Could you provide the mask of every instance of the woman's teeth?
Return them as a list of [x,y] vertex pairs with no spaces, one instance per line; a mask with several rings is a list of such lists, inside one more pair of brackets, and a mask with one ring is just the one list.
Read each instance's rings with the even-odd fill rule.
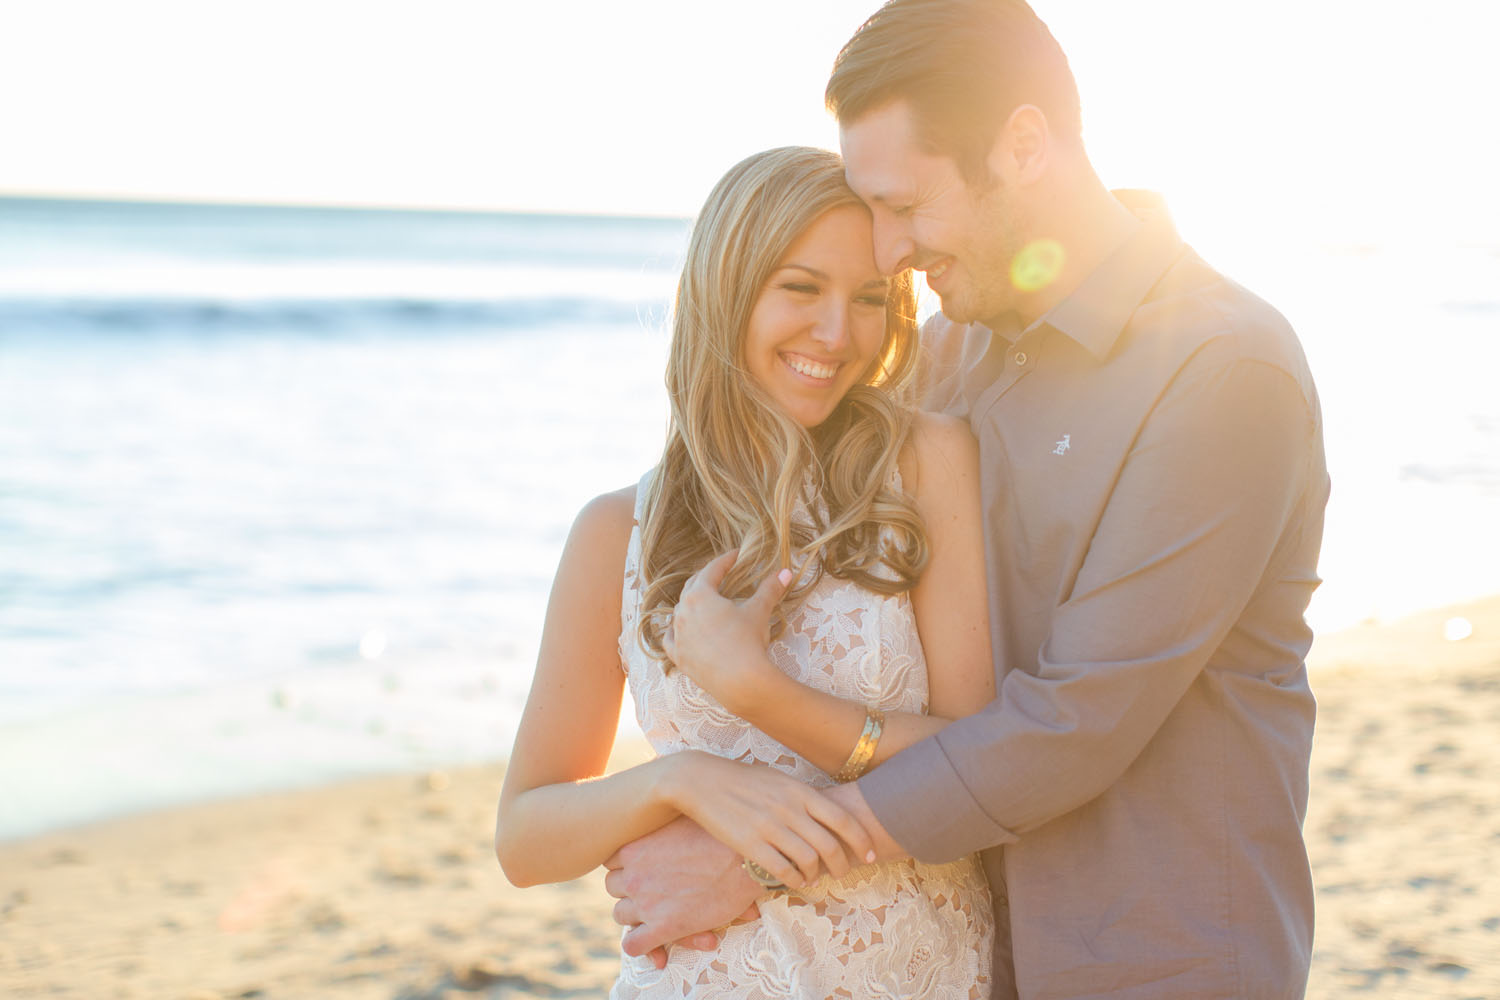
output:
[[822,364],[800,357],[792,355],[782,355],[789,367],[801,374],[817,379],[824,380],[832,378],[837,370],[838,366]]

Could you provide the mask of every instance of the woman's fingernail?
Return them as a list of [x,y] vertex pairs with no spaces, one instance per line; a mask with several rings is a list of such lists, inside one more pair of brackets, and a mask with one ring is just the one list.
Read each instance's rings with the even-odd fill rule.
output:
[[876,860],[876,853],[872,850],[866,854],[865,859],[866,863],[874,863]]
[[788,568],[783,568],[778,575],[779,582],[784,586],[788,585],[792,578],[792,571]]

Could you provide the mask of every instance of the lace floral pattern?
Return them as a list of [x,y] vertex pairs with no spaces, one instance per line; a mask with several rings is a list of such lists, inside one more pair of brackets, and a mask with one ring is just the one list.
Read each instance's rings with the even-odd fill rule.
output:
[[[762,901],[760,920],[730,926],[717,953],[675,951],[665,970],[657,971],[648,959],[625,958],[610,998],[733,998],[739,1000],[782,998],[923,998],[977,1000],[987,996],[993,926],[988,889],[976,857],[934,866],[913,861],[863,866],[839,881],[828,877],[797,892]],[[825,575],[788,619],[786,631],[771,645],[770,656],[780,669],[805,684],[889,711],[927,712],[927,670],[908,596],[882,596],[854,583]],[[691,748],[775,767],[817,787],[834,783],[825,772],[728,711],[680,670],[667,673],[641,649],[636,631],[640,608],[639,529],[632,532],[626,561],[619,649],[639,724],[659,755]],[[637,497],[646,493],[643,477]]]

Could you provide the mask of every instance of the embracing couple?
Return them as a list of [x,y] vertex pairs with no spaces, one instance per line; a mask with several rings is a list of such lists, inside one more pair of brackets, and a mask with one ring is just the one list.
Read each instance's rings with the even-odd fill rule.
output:
[[[577,518],[557,572],[534,682],[501,798],[496,849],[517,885],[569,880],[605,863],[627,954],[612,996],[677,998],[1300,997],[1305,986],[1312,936],[1312,889],[1302,832],[1314,711],[1303,662],[1312,637],[1305,624],[1328,490],[1317,396],[1296,336],[1272,308],[1215,272],[1183,244],[1153,196],[1106,190],[1085,157],[1072,72],[1050,33],[1021,0],[890,0],[839,53],[825,96],[840,125],[842,155],[791,147],[749,156],[721,179],[696,220],[676,297],[667,381],[672,417],[662,459],[637,485],[596,498]],[[626,691],[657,758],[601,779]],[[922,270],[943,311],[917,332],[911,271]]]

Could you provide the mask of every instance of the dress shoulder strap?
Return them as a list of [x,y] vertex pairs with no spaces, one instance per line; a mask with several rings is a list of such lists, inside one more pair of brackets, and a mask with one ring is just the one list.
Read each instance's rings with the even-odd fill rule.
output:
[[655,472],[654,468],[649,470],[638,480],[634,510],[634,522],[632,526],[627,549],[621,599],[621,629],[620,649],[622,669],[629,673],[631,664],[644,655],[637,640],[637,625],[640,613],[642,583],[640,565],[642,544],[640,523],[644,509],[644,499]]
[[656,473],[656,467],[652,467],[643,474],[638,481],[636,491],[634,509],[634,520],[636,525],[640,526],[644,508],[646,495]]

